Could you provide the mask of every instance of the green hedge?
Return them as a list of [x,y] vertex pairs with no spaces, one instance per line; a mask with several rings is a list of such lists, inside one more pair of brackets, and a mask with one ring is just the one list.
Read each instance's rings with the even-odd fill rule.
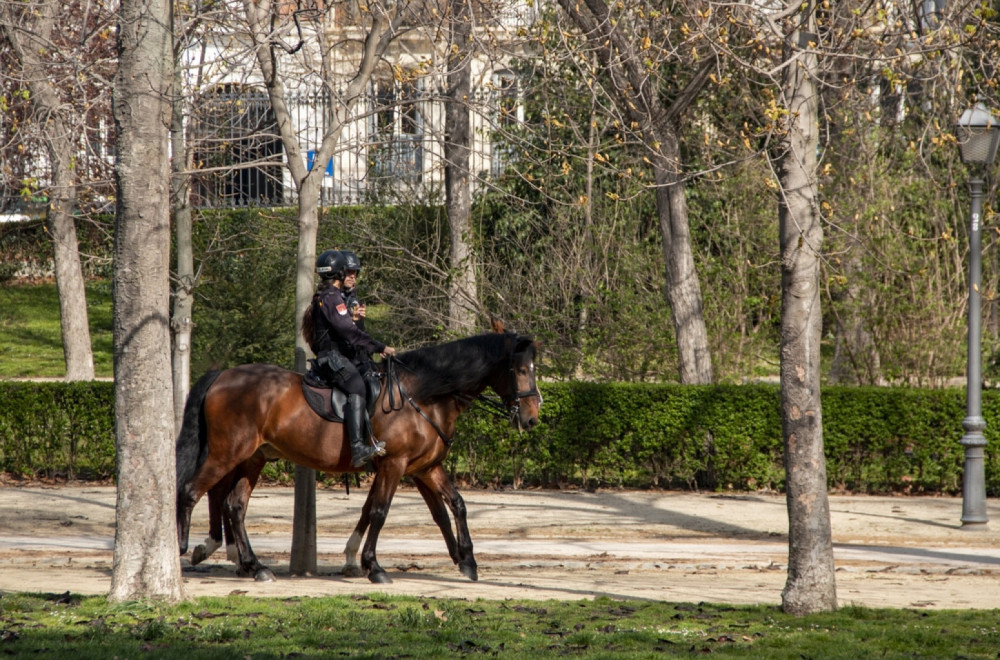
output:
[[[779,387],[770,385],[714,386],[568,383],[543,386],[545,401],[540,428],[523,437],[507,429],[505,421],[474,414],[464,418],[451,462],[453,473],[473,483],[501,484],[522,482],[550,486],[565,482],[585,486],[665,487],[751,490],[784,488]],[[824,441],[830,489],[855,492],[960,493],[964,453],[960,444],[965,404],[963,389],[936,390],[838,387],[823,390]],[[1000,439],[1000,427],[987,424],[987,492],[1000,495],[1000,459],[992,449]],[[984,418],[996,420],[1000,397],[990,390],[984,393]]]
[[[460,419],[459,432],[447,465],[454,478],[467,485],[504,485],[648,487],[754,490],[784,488],[778,387],[773,385],[699,386],[632,384],[546,383],[540,387],[545,399],[539,428],[521,435],[505,420],[476,407]],[[963,389],[826,388],[823,392],[824,438],[830,489],[854,492],[960,493],[964,452],[960,444],[965,405]],[[0,471],[21,475],[66,475],[83,479],[114,475],[112,401],[111,383],[0,383]],[[994,449],[1000,441],[1000,422],[987,423],[986,479],[989,496],[1000,495],[1000,459]],[[986,390],[983,398],[984,418],[999,421],[1000,394]],[[267,471],[272,478],[287,476],[290,466],[278,464]]]
[[20,476],[65,476],[69,478],[99,479],[113,476],[115,469],[113,422],[113,385],[107,382],[37,383],[0,381],[0,471]]

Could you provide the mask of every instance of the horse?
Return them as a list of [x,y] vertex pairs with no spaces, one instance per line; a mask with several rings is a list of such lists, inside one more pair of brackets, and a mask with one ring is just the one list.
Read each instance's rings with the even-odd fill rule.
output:
[[[493,332],[413,350],[383,361],[378,367],[383,384],[370,422],[374,435],[386,443],[385,455],[373,459],[374,477],[359,520],[346,546],[345,576],[366,576],[374,583],[392,582],[377,560],[376,545],[397,488],[404,475],[412,478],[442,533],[450,556],[465,576],[476,582],[478,575],[464,502],[442,465],[453,442],[457,417],[476,401],[487,401],[508,417],[514,427],[522,431],[536,426],[542,400],[536,384],[535,363],[538,344],[527,336]],[[274,574],[258,560],[251,547],[244,524],[248,500],[267,461],[282,459],[329,474],[359,472],[365,468],[353,468],[344,425],[323,419],[308,404],[303,393],[301,374],[270,364],[249,364],[204,374],[190,390],[176,447],[178,544],[181,556],[187,552],[192,510],[202,496],[209,492],[211,539],[215,548],[221,546],[221,526],[225,524],[227,541],[236,547],[238,574],[262,581],[274,580]],[[486,388],[492,389],[500,401],[484,397]],[[360,566],[356,557],[364,538]],[[200,545],[199,562],[208,555]],[[448,508],[454,518],[455,529],[453,534]]]

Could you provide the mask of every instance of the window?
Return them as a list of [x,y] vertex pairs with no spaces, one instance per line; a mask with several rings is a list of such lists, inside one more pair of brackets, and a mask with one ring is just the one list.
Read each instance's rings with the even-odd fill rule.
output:
[[392,79],[383,79],[375,82],[373,94],[374,115],[369,147],[371,171],[370,175],[377,179],[385,179],[388,184],[397,181],[412,185],[421,183],[423,167],[423,141],[424,125],[421,109],[422,95],[417,81],[410,80],[402,82]]
[[227,207],[257,205],[275,205],[283,202],[281,162],[282,146],[277,134],[277,125],[266,92],[225,84],[204,95],[195,108],[189,131],[189,138],[195,158],[192,191],[195,204],[202,207]]

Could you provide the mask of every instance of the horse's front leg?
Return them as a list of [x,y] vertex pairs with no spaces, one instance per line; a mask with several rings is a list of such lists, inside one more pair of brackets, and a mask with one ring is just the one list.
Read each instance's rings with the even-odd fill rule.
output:
[[365,533],[370,523],[370,516],[372,501],[376,489],[374,481],[361,511],[361,515],[357,524],[348,540],[344,550],[345,556],[345,563],[341,573],[346,577],[364,577],[364,572],[358,560],[358,553],[361,548]]
[[[450,555],[462,573],[472,581],[478,581],[478,569],[473,550],[473,545],[467,522],[467,512],[464,500],[454,487],[442,466],[438,465],[416,479],[418,487],[429,507],[444,536]],[[447,503],[454,518],[456,538],[452,536],[450,524],[442,502]]]
[[374,583],[391,583],[392,581],[377,561],[376,548],[379,534],[386,520],[389,508],[405,468],[401,461],[390,462],[384,459],[378,464],[376,476],[369,495],[370,502],[365,503],[370,506],[369,516],[370,524],[362,552],[361,563],[363,571],[367,573],[370,581]]

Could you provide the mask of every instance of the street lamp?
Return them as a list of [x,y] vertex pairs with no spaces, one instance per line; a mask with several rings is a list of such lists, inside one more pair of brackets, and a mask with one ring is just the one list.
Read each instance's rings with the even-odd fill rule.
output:
[[984,105],[978,104],[962,113],[955,127],[963,163],[974,168],[968,183],[971,196],[970,258],[969,275],[967,381],[967,414],[962,423],[965,433],[961,440],[965,454],[963,482],[963,507],[961,520],[964,528],[984,528],[988,521],[986,510],[984,460],[986,440],[983,434],[986,423],[981,414],[981,307],[980,296],[981,264],[981,219],[984,181],[978,174],[994,163],[1000,141],[1000,124]]

